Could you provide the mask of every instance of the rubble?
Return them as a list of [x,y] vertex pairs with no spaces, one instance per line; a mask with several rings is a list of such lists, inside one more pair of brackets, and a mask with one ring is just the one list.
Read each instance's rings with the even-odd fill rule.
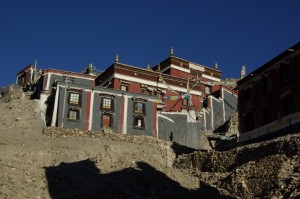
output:
[[175,162],[174,167],[184,169],[194,170],[198,177],[212,186],[227,190],[232,197],[247,198],[260,198],[264,197],[271,198],[295,198],[300,195],[300,175],[299,171],[300,153],[300,133],[281,137],[273,140],[240,147],[229,151],[217,152],[219,151],[203,152],[193,152],[195,153],[180,156]]

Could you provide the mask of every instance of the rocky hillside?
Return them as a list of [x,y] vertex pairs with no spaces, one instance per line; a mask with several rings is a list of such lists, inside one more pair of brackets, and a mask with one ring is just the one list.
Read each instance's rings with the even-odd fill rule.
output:
[[215,151],[205,152],[196,152],[180,156],[174,163],[174,168],[188,169],[205,182],[210,185],[215,187],[234,197],[243,198],[293,198],[300,197],[300,134],[298,134],[281,137],[273,140],[240,147],[229,151],[219,152]]
[[36,100],[30,100],[30,93],[23,93],[20,87],[14,85],[0,89],[0,148],[0,198],[39,198],[43,199],[76,198],[273,198],[298,198],[300,193],[299,180],[300,171],[299,164],[300,133],[283,137],[271,141],[240,147],[229,151],[219,152],[214,151],[204,152],[196,151],[186,154],[182,153],[189,151],[173,143],[145,136],[128,136],[120,135],[107,131],[103,132],[85,131],[74,129],[48,128],[45,125]]

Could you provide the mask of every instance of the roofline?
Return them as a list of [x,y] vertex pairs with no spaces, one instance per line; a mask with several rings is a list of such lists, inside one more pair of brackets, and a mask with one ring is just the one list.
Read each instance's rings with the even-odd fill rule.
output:
[[264,64],[256,69],[252,72],[250,73],[242,79],[238,81],[237,80],[237,85],[239,86],[254,77],[252,76],[262,71],[275,63],[276,63],[282,59],[288,56],[295,51],[299,50],[300,48],[300,42],[299,42],[294,45],[288,48],[284,51],[278,55],[273,58],[269,61]]
[[[161,75],[165,78],[174,80],[181,81],[184,83],[188,82],[187,81],[187,78],[174,76],[158,72],[152,69],[141,68],[134,66],[126,64],[121,63],[117,62],[119,63],[114,63],[110,66],[97,77],[96,82],[98,78],[99,79],[102,74],[104,75],[105,72],[110,70],[111,69],[118,66],[117,65],[117,64],[128,67],[135,69],[144,71],[148,73],[151,73],[156,76]],[[197,82],[191,79],[188,81],[193,82]],[[204,85],[206,84],[202,83],[200,83]]]
[[89,77],[93,79],[94,79],[97,77],[92,75],[80,73],[68,71],[58,70],[59,69],[54,69],[48,68],[50,69],[43,69],[43,73],[53,72],[57,72],[63,74],[72,74],[76,76]]
[[34,67],[34,65],[32,64],[30,64],[27,66],[19,72],[17,74],[17,78],[19,76],[27,70],[32,67]]
[[[169,59],[174,58],[179,59],[183,61],[197,65],[201,67],[207,68],[214,71],[222,73],[221,72],[221,71],[217,69],[212,68],[207,66],[202,65],[188,60],[175,56],[169,56],[169,57],[159,63],[159,64],[164,62],[168,60]],[[153,67],[151,68],[154,68],[158,66],[158,64]]]

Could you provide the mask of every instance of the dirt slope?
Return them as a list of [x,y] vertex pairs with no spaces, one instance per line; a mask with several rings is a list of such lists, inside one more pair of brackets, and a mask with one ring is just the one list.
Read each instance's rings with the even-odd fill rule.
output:
[[210,197],[221,197],[216,189],[205,184],[187,170],[173,168],[172,165],[176,156],[171,147],[171,143],[145,136],[137,137],[128,137],[109,133],[95,132],[85,132],[78,130],[54,128],[45,128],[36,100],[29,100],[29,96],[23,93],[19,87],[12,86],[1,91],[0,110],[0,156],[0,198],[103,198],[199,198],[199,196]]

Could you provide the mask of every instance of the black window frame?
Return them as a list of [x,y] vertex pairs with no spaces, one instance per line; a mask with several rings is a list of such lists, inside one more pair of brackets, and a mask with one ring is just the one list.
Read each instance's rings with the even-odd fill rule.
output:
[[[136,129],[140,129],[145,130],[146,126],[145,119],[145,117],[141,116],[133,116],[133,128]],[[138,126],[138,121],[141,120],[141,126]]]
[[[110,112],[114,112],[115,110],[115,104],[114,106],[115,101],[114,98],[105,96],[102,96],[101,99],[100,109],[101,111]],[[106,100],[110,100],[110,106],[112,107],[108,108],[104,107],[104,103]]]
[[[135,115],[146,116],[146,106],[145,102],[139,101],[134,101],[133,104],[133,112]],[[142,106],[142,111],[140,112],[139,110],[138,112],[136,108],[139,104],[143,105]]]
[[[81,106],[82,102],[82,93],[79,92],[69,91],[68,96],[68,104],[74,106]],[[76,95],[74,94],[78,95],[78,103],[74,103],[72,101],[71,103],[72,95]]]
[[273,88],[273,86],[272,77],[269,75],[265,76],[263,78],[263,83],[264,91],[266,92],[270,92]]
[[292,94],[290,94],[286,96],[281,99],[282,109],[282,115],[285,116],[286,116],[295,112],[296,111],[295,108],[295,103],[294,98]]
[[[80,109],[76,108],[69,108],[68,111],[67,117],[69,121],[76,121],[80,120]],[[71,110],[72,111],[78,112],[76,114],[76,119],[70,118],[71,114]]]
[[287,85],[291,82],[292,82],[293,78],[292,77],[291,65],[289,64],[282,63],[281,62],[279,71],[280,75],[280,83],[282,87],[286,86]]
[[262,110],[263,112],[263,120],[264,124],[267,124],[271,122],[272,120],[271,114],[271,110],[270,105],[265,105]]

